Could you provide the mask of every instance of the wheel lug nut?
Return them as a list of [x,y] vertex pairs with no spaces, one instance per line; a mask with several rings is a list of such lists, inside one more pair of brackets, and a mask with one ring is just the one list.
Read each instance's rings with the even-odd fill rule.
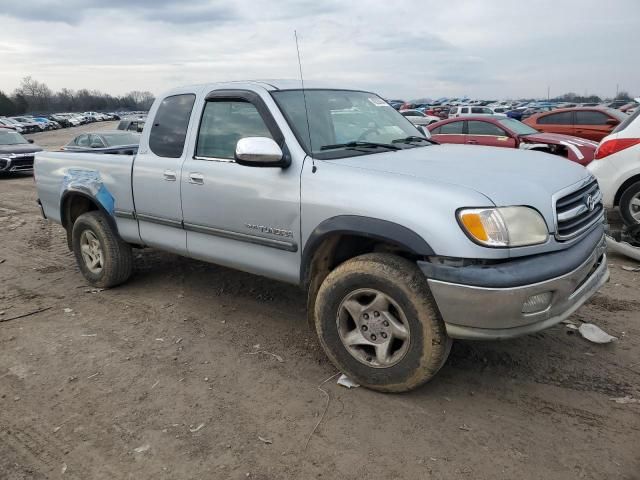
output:
[[373,334],[371,336],[371,340],[375,341],[377,337],[375,336],[377,335]]
[[389,322],[385,320],[383,323],[384,326],[387,327],[389,326]]
[[368,329],[369,328],[365,325],[362,325],[361,328],[363,331],[367,331]]
[[375,311],[374,313],[374,317],[379,317],[379,315],[380,315],[378,311]]
[[363,316],[364,319],[367,320],[369,319],[369,316],[366,312]]
[[382,338],[386,339],[387,338],[387,334],[383,332],[381,334]]

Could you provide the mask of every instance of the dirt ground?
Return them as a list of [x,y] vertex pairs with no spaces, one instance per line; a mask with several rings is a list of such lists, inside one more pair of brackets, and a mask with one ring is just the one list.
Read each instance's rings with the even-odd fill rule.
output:
[[[640,479],[640,403],[616,403],[617,398],[640,399],[640,273],[621,269],[634,263],[621,257],[610,257],[611,280],[602,291],[572,317],[573,322],[593,322],[620,340],[610,345],[593,345],[562,324],[538,334],[506,342],[457,342],[443,370],[431,383],[410,394],[384,395],[361,388],[350,390],[336,385],[336,378],[318,386],[337,372],[324,356],[305,322],[305,296],[297,287],[152,250],[136,251],[134,277],[125,285],[111,290],[97,291],[86,284],[66,246],[63,229],[39,217],[32,177],[0,177],[0,479],[309,479]],[[33,135],[36,142],[54,150],[79,131],[114,127],[112,123]],[[17,319],[10,318],[39,310],[43,311]]]

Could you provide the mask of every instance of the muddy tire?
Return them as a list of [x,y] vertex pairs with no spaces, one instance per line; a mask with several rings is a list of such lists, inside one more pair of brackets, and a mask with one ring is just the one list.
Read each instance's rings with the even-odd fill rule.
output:
[[131,247],[115,233],[104,214],[98,211],[92,211],[80,215],[76,220],[72,229],[72,245],[74,254],[81,272],[91,285],[102,288],[109,288],[125,282],[131,276],[133,269],[133,260]]
[[339,266],[327,276],[320,287],[315,304],[315,326],[321,344],[328,357],[337,368],[361,385],[376,390],[386,392],[402,392],[412,390],[430,380],[444,364],[449,354],[452,342],[448,336],[425,277],[414,262],[389,254],[366,254],[347,261]]
[[640,224],[640,182],[636,182],[629,186],[622,194],[619,201],[619,209],[624,222],[629,226],[634,226]]

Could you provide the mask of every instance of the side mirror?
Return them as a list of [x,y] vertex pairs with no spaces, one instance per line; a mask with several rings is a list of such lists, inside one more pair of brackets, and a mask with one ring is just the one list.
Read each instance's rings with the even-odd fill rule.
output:
[[136,130],[138,133],[142,133],[143,132],[143,128],[142,126],[138,126]]
[[28,143],[32,144],[35,142],[33,141],[35,140],[31,139],[26,140],[28,141]]
[[615,119],[611,118],[609,119],[607,119],[606,124],[609,125],[615,126],[619,124],[619,121]]
[[238,164],[246,166],[265,167],[285,167],[289,165],[289,161],[285,158],[281,149],[273,139],[265,137],[246,137],[239,140],[236,145],[235,154],[235,159]]

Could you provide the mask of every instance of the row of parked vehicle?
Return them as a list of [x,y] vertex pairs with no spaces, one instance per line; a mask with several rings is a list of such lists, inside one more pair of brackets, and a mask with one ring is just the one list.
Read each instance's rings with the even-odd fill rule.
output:
[[120,120],[120,114],[114,113],[85,112],[83,113],[59,113],[41,116],[31,115],[27,115],[8,117],[0,117],[0,127],[12,129],[19,133],[35,133],[44,131],[70,127],[96,122],[110,120]]

